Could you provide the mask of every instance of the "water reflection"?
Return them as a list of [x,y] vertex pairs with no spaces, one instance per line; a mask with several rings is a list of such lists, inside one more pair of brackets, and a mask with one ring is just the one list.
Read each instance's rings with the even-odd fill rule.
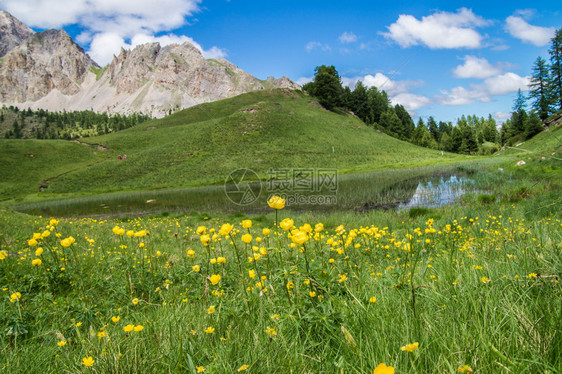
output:
[[412,197],[406,202],[400,203],[397,207],[397,209],[408,209],[414,207],[438,207],[456,203],[467,191],[467,186],[474,183],[474,181],[463,177],[459,177],[453,175],[448,178],[441,177],[440,179],[419,183]]

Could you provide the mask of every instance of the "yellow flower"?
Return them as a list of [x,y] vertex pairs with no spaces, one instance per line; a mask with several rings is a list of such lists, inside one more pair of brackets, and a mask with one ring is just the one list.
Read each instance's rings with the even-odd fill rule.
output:
[[194,265],[193,267],[192,265],[192,270],[195,272],[199,272],[200,270],[200,266],[198,265]]
[[243,365],[239,368],[238,368],[237,372],[239,372],[247,370],[249,367],[249,365],[245,364]]
[[402,347],[401,348],[402,351],[405,351],[412,352],[418,349],[419,345],[419,343],[417,342],[409,344],[408,344]]
[[340,283],[344,282],[348,279],[347,278],[346,274],[342,274],[344,275],[338,275],[340,279],[337,281]]
[[268,326],[266,330],[266,332],[269,336],[271,338],[276,335],[277,335],[277,333],[274,326],[273,328],[272,328]]
[[255,278],[256,275],[254,270],[249,270],[248,273],[249,273],[249,277],[251,278]]
[[375,296],[372,296],[369,300],[370,303],[375,303],[377,300]]
[[77,327],[78,327],[82,326],[82,322],[78,322],[74,325]]
[[211,327],[209,327],[203,331],[209,334],[212,334],[215,330],[215,328],[214,328],[210,326]]
[[226,258],[222,257],[218,257],[217,259],[217,263],[221,264],[222,262],[223,264],[226,263]]
[[85,358],[82,359],[82,363],[84,366],[91,367],[95,361],[90,355],[89,357]]
[[188,257],[193,258],[195,255],[195,251],[191,249],[187,251],[187,253]]
[[120,226],[114,226],[112,230],[115,235],[122,235],[126,232],[125,231],[124,229],[119,227]]
[[265,236],[268,236],[270,233],[271,232],[269,228],[265,228],[262,230],[262,234]]
[[53,218],[53,219],[50,220],[49,223],[50,226],[56,226],[59,222],[59,221]]
[[316,232],[320,232],[323,231],[324,227],[325,226],[321,223],[317,223],[315,226],[315,230]]
[[288,218],[282,220],[279,224],[282,229],[286,231],[290,230],[294,225],[294,221],[292,219]]
[[63,340],[59,340],[61,341],[57,342],[57,345],[60,347],[62,347],[66,345],[67,343],[67,341]]
[[311,298],[317,297],[316,296],[316,292],[314,291],[310,291],[309,294]]
[[216,275],[212,275],[209,279],[212,284],[212,285],[216,285],[220,282],[221,276],[217,274]]
[[457,370],[457,372],[462,373],[466,373],[470,374],[474,372],[473,371],[471,367],[465,364],[465,365],[460,366]]
[[139,332],[143,330],[144,327],[141,325],[136,325],[138,326],[134,326],[134,330],[135,332]]
[[206,231],[206,227],[204,226],[198,226],[196,230],[197,235],[201,235],[205,233]]
[[147,231],[145,230],[141,230],[137,232],[134,232],[134,237],[143,237],[147,235]]
[[21,293],[17,292],[16,292],[10,295],[10,302],[15,302],[19,300],[20,298],[21,300]]
[[211,240],[211,238],[210,236],[205,234],[206,235],[201,235],[200,239],[201,243],[205,246],[208,246]]
[[537,274],[535,273],[530,273],[529,275],[528,273],[528,278],[531,279],[536,278],[537,276]]
[[373,374],[394,374],[395,372],[394,368],[383,363],[381,363],[374,369]]
[[213,314],[215,311],[215,306],[210,306],[207,310],[208,314]]
[[274,195],[267,202],[270,208],[277,209],[279,210],[284,208],[286,200],[280,197],[281,196]]
[[481,282],[485,283],[489,283],[491,281],[488,277],[484,276],[480,278]]
[[31,264],[33,265],[31,266],[40,266],[42,263],[41,259],[36,259],[32,260]]
[[7,256],[8,255],[7,252],[8,251],[2,250],[0,252],[0,260],[4,260]]
[[252,236],[249,234],[244,234],[243,236],[242,234],[241,240],[245,243],[250,243],[252,240]]
[[38,243],[36,239],[31,239],[29,240],[28,241],[28,245],[31,246],[36,246]]
[[292,240],[295,244],[300,245],[304,244],[308,239],[308,235],[303,231],[299,231],[293,235],[292,236]]
[[131,302],[135,305],[137,305],[139,303],[139,299],[137,298],[133,298]]
[[135,326],[130,324],[123,327],[123,328],[125,332],[129,332],[133,331],[134,327]]
[[103,331],[97,333],[97,337],[100,338],[100,339],[105,337],[106,335],[107,334]]
[[64,247],[68,247],[72,245],[75,241],[75,239],[71,236],[62,240],[61,240],[60,244]]
[[243,220],[242,223],[242,227],[245,228],[250,228],[252,225],[252,221],[250,220]]
[[219,235],[225,236],[229,235],[229,234],[232,230],[233,229],[233,225],[229,224],[230,223],[226,223],[222,225],[219,231]]
[[36,249],[35,254],[37,256],[41,256],[43,252],[44,251],[42,247],[40,247]]
[[120,317],[118,316],[114,316],[113,315],[112,320],[114,323],[118,323],[120,319]]
[[292,290],[290,289],[294,288],[294,283],[292,281],[288,281],[286,285],[286,287],[288,290]]
[[196,366],[196,371],[199,372],[205,372],[205,370],[206,370],[204,366]]
[[133,236],[134,235],[134,231],[132,230],[128,230],[126,233],[126,234],[129,238]]

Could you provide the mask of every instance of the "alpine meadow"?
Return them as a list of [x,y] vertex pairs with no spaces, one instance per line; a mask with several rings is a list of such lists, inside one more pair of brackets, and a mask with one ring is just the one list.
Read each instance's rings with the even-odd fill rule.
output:
[[214,0],[143,1],[116,5],[97,0],[65,6],[42,0],[0,0],[0,371],[7,373],[374,373],[562,374],[562,31],[557,3],[529,4],[519,0],[501,7],[478,1],[468,7],[453,8],[445,3],[375,5],[352,1],[343,9],[332,4],[253,4]]

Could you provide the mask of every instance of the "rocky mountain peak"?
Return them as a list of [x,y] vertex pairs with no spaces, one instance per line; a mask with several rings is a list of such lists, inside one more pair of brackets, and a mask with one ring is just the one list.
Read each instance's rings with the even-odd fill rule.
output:
[[29,28],[6,11],[0,10],[0,57],[2,57],[11,50],[19,45],[34,34],[34,31]]

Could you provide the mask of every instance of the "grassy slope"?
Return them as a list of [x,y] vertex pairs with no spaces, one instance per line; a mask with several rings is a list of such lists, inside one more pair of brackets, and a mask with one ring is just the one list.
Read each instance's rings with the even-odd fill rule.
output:
[[45,141],[41,140],[10,140],[0,139],[0,201],[15,196],[38,192],[39,186],[48,184],[47,180],[50,180],[57,176],[79,168],[83,168],[96,163],[104,157],[95,148],[71,142],[60,140]]
[[110,160],[90,168],[69,174],[53,182],[50,192],[100,191],[203,185],[222,183],[230,172],[238,168],[252,168],[264,177],[271,167],[315,167],[338,168],[340,172],[366,170],[449,161],[461,157],[420,148],[379,133],[368,127],[354,117],[343,117],[309,104],[310,99],[299,94],[274,92],[255,92],[229,99],[188,109],[163,119],[150,122],[128,130],[96,138],[87,139],[88,142],[104,144],[114,152],[128,155],[127,161]]
[[[102,144],[108,147],[104,159],[96,159],[86,147],[63,142],[44,141],[40,142],[2,141],[5,146],[0,151],[2,160],[13,158],[8,148],[18,148],[20,154],[26,150],[37,153],[34,148],[49,150],[49,157],[35,157],[35,163],[42,172],[31,179],[26,171],[19,179],[14,172],[10,177],[11,188],[21,188],[23,193],[37,191],[39,181],[50,178],[49,189],[41,195],[69,193],[96,193],[100,192],[220,184],[232,170],[239,168],[252,168],[265,177],[270,167],[313,167],[336,168],[341,172],[372,170],[462,160],[465,156],[451,155],[411,145],[375,131],[354,117],[337,115],[310,104],[310,98],[298,93],[276,90],[250,93],[225,100],[193,107],[159,120],[154,120],[124,131],[83,140],[92,144]],[[118,161],[117,154],[128,154],[128,160]],[[51,168],[56,159],[56,169]]]

